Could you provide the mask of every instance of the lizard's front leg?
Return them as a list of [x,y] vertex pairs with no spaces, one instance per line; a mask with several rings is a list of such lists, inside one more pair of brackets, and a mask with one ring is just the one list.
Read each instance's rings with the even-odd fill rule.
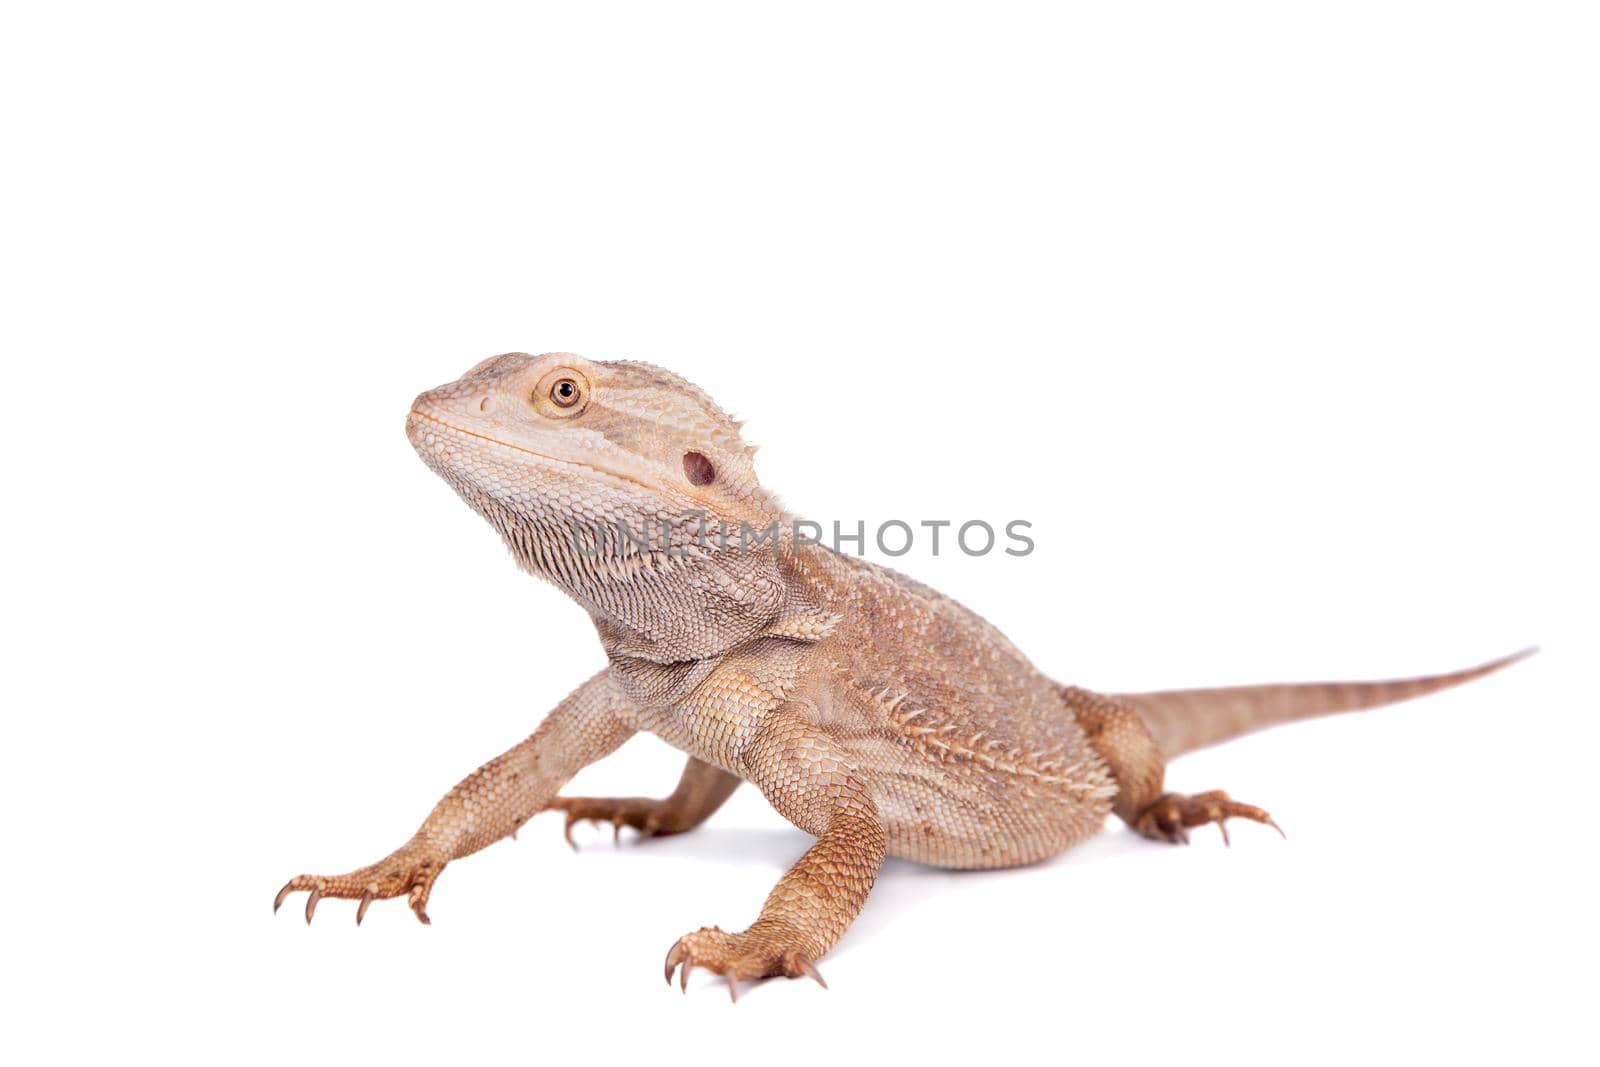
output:
[[617,836],[623,826],[630,826],[646,837],[680,833],[697,827],[723,804],[742,781],[739,777],[694,757],[690,757],[674,793],[663,799],[640,797],[553,797],[545,809],[565,811],[564,835],[569,845],[577,847],[571,832],[574,824],[581,820],[611,823]]
[[823,982],[814,963],[838,940],[863,907],[886,854],[887,834],[864,781],[832,739],[798,716],[781,711],[772,713],[742,758],[747,775],[785,817],[819,838],[770,892],[755,923],[742,932],[730,933],[712,926],[681,937],[669,950],[665,965],[667,981],[681,964],[680,984],[686,988],[689,971],[697,965],[724,975],[735,998],[739,979],[807,975]]
[[635,731],[624,723],[622,713],[629,705],[603,671],[575,691],[550,713],[530,738],[473,772],[440,800],[414,836],[382,861],[340,876],[301,875],[290,880],[276,896],[275,911],[292,891],[309,891],[305,913],[309,923],[321,897],[360,899],[356,919],[359,924],[372,900],[406,895],[420,922],[429,923],[425,908],[434,882],[447,863],[472,853],[508,835],[539,810],[581,768],[615,751]]

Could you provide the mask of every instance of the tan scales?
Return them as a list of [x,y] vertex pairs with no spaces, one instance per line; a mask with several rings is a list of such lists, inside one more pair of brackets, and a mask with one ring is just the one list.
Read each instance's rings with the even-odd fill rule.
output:
[[[609,663],[552,711],[529,739],[475,771],[440,801],[411,840],[377,863],[340,876],[296,876],[276,897],[306,890],[308,922],[323,897],[358,899],[358,923],[373,900],[405,896],[422,922],[433,884],[446,864],[504,838],[541,810],[562,810],[568,823],[589,818],[655,835],[691,830],[716,810],[743,780],[753,783],[783,816],[818,839],[770,893],[756,922],[742,932],[703,927],[671,944],[666,977],[701,966],[726,976],[734,993],[740,979],[808,975],[859,913],[886,855],[952,868],[992,868],[1037,863],[1099,832],[1113,812],[1145,837],[1179,843],[1193,827],[1239,817],[1274,825],[1266,812],[1216,791],[1189,796],[1163,791],[1167,759],[1263,726],[1413,697],[1487,674],[1518,656],[1448,675],[1388,682],[1257,686],[1108,696],[1058,684],[1038,671],[998,630],[951,599],[893,571],[794,537],[792,518],[758,482],[740,428],[701,389],[649,364],[515,353],[486,359],[458,381],[417,397],[406,430],[419,455],[497,530],[522,568],[556,584],[590,612]],[[611,753],[637,731],[653,732],[690,756],[678,787],[665,799],[560,797],[556,793],[577,771]],[[641,544],[623,530],[651,532]]]

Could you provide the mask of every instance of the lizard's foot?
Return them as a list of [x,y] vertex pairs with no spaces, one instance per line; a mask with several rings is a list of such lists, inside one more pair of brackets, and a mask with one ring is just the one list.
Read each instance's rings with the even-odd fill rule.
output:
[[670,986],[674,972],[681,964],[680,987],[686,992],[690,970],[697,965],[727,978],[731,998],[737,1000],[739,980],[781,976],[792,977],[810,976],[826,989],[826,984],[809,955],[794,944],[794,937],[776,929],[760,930],[760,921],[752,928],[740,933],[727,933],[716,927],[705,928],[680,938],[670,949],[665,961],[665,977]]
[[572,834],[573,825],[581,821],[612,824],[615,841],[619,841],[621,830],[624,826],[632,827],[644,837],[662,836],[678,832],[677,828],[671,824],[666,813],[666,804],[660,800],[640,797],[626,798],[557,797],[549,801],[544,810],[560,810],[566,813],[564,835],[568,844],[576,851],[577,845]]
[[425,908],[433,885],[446,863],[445,859],[409,843],[380,862],[344,875],[331,877],[303,875],[291,879],[278,893],[274,903],[275,913],[291,892],[308,891],[305,913],[306,922],[311,922],[318,902],[324,897],[359,899],[355,922],[360,924],[372,899],[386,899],[406,895],[411,908],[422,923],[431,923]]
[[1164,794],[1146,807],[1134,823],[1134,829],[1146,837],[1175,843],[1188,844],[1188,829],[1215,822],[1219,827],[1225,844],[1231,843],[1225,823],[1228,818],[1241,817],[1271,826],[1283,836],[1283,832],[1264,809],[1234,801],[1224,791],[1211,791],[1191,796]]

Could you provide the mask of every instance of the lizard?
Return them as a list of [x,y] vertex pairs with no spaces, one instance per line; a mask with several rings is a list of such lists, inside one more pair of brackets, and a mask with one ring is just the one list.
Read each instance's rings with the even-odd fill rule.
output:
[[[816,964],[856,919],[887,856],[956,870],[1011,867],[1041,862],[1100,832],[1114,815],[1146,839],[1185,844],[1194,828],[1238,818],[1279,828],[1267,811],[1217,790],[1186,794],[1165,789],[1167,761],[1268,725],[1414,698],[1491,673],[1534,650],[1452,673],[1381,682],[1296,684],[1105,694],[1058,683],[1037,669],[999,630],[957,602],[897,572],[797,535],[792,517],[758,479],[740,426],[704,392],[672,372],[638,361],[591,361],[569,353],[508,353],[480,362],[456,382],[419,394],[407,415],[406,433],[421,459],[497,530],[520,568],[556,585],[588,611],[608,664],[559,703],[526,740],[477,769],[441,799],[412,838],[374,864],[337,876],[297,875],[276,895],[274,912],[292,892],[305,891],[307,923],[323,898],[355,899],[358,924],[374,900],[404,897],[423,924],[432,887],[446,865],[510,835],[540,811],[563,812],[568,843],[575,821],[592,820],[654,836],[686,832],[704,822],[746,780],[814,842],[778,882],[747,929],[703,927],[672,942],[663,965],[668,984],[699,967],[723,976],[736,999],[740,980],[809,976],[825,986]],[[560,796],[567,780],[641,731],[655,734],[688,756],[679,784],[667,798]]]

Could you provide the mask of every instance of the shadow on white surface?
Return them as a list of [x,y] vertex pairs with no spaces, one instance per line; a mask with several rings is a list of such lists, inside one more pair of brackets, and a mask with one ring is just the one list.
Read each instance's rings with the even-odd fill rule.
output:
[[[884,865],[864,911],[828,956],[838,960],[935,895],[981,892],[993,895],[993,907],[1004,906],[1007,882],[1020,877],[1041,878],[1047,870],[1091,865],[1162,847],[1145,841],[1113,822],[1103,832],[1046,863],[1007,869],[983,871],[958,871],[941,869],[891,857]],[[804,852],[815,839],[794,828],[708,827],[678,835],[645,839],[623,832],[620,848],[639,851],[639,862],[668,857],[700,861],[719,867],[761,867],[771,870],[774,883]],[[574,830],[580,850],[613,847],[609,832],[584,835]]]

